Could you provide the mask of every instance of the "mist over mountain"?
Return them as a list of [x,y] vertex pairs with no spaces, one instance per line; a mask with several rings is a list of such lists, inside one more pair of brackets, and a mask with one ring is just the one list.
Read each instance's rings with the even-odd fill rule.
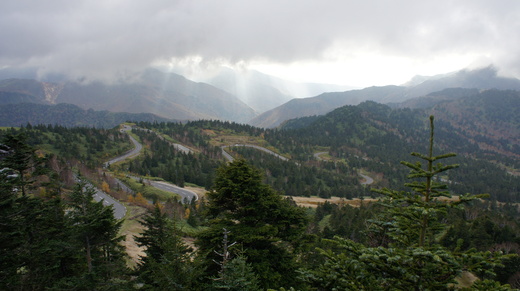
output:
[[[170,119],[182,120],[205,119],[212,119],[229,120],[239,122],[246,122],[256,115],[254,110],[231,94],[207,84],[193,82],[179,75],[171,73],[163,73],[157,70],[149,69],[140,74],[129,79],[109,84],[98,81],[84,84],[79,82],[71,81],[57,83],[20,79],[11,79],[0,81],[0,92],[6,92],[24,94],[24,102],[29,98],[33,102],[47,104],[68,103],[77,105],[84,109],[105,110],[116,112],[143,113],[152,113]],[[1,103],[19,103],[2,99]]]
[[[474,95],[480,90],[494,88],[504,90],[520,90],[520,80],[498,76],[496,68],[491,66],[480,69],[460,71],[431,77],[417,76],[403,86],[384,86],[337,92],[324,92],[324,90],[341,89],[341,86],[322,84],[306,84],[290,82],[254,71],[240,72],[229,69],[222,69],[215,73],[206,75],[204,79],[209,83],[195,82],[175,73],[166,73],[156,69],[148,69],[138,74],[129,75],[116,82],[108,83],[102,82],[60,81],[54,82],[30,79],[8,79],[0,81],[0,104],[25,103],[50,104],[67,103],[76,105],[84,109],[92,109],[98,111],[137,113],[151,113],[168,119],[183,120],[211,119],[226,120],[268,128],[277,126],[287,120],[300,117],[326,114],[336,108],[347,105],[355,105],[368,100],[397,107],[423,108],[430,107],[443,101],[452,100],[463,96]],[[34,70],[17,70],[1,69],[0,76],[38,76]],[[292,94],[308,94],[319,92],[315,97],[298,98]],[[64,76],[55,75],[49,77],[59,80]]]
[[440,75],[431,77],[418,84],[408,87],[408,96],[414,98],[412,97],[424,96],[432,92],[439,91],[445,88],[466,88],[489,89],[512,90],[520,90],[520,80],[514,78],[502,77],[497,74],[497,69],[493,66],[488,66],[486,67],[472,70],[468,69],[464,69],[454,73]]
[[355,87],[332,84],[294,82],[282,79],[253,70],[236,70],[226,67],[222,67],[208,72],[203,72],[193,73],[187,70],[178,70],[176,73],[189,77],[190,79],[209,84],[221,89],[234,95],[254,109],[260,114],[283,104],[294,98],[303,98],[317,95],[326,92],[334,92],[355,89]]
[[0,80],[9,79],[30,79],[42,81],[47,82],[64,82],[68,80],[67,76],[63,74],[57,73],[50,73],[40,74],[38,68],[34,67],[7,67],[0,69]]
[[233,70],[224,68],[219,73],[203,79],[204,82],[212,85],[236,96],[245,103],[258,112],[261,113],[276,107],[288,101],[294,97],[287,92],[283,92],[273,84],[268,77],[256,72],[245,72],[243,75]]
[[326,93],[310,98],[295,99],[280,106],[253,118],[250,122],[251,125],[262,127],[276,127],[286,120],[293,118],[316,115],[321,115],[331,111],[338,107],[346,105],[355,105],[367,100],[373,101],[385,104],[398,104],[414,98],[426,96],[430,93],[440,91],[447,88],[490,89],[494,88],[504,90],[520,90],[520,80],[512,78],[498,77],[496,68],[491,66],[473,70],[462,70],[455,73],[441,75],[439,76],[415,78],[406,84],[414,84],[410,86],[394,86],[372,87],[359,90],[353,90],[344,92],[330,93]]

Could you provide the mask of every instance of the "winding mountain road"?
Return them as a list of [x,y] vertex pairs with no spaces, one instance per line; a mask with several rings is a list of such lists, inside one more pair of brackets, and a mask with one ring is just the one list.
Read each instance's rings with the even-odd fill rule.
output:
[[374,179],[366,175],[360,173],[359,175],[363,177],[366,180],[360,183],[363,185],[369,185],[373,183],[374,181]]
[[165,138],[156,132],[149,129],[148,129],[136,127],[134,129],[140,130],[151,133],[155,133],[160,139],[167,142],[177,150],[182,152],[186,154],[193,153],[193,150],[183,145],[166,140]]
[[[110,165],[138,155],[142,149],[142,145],[134,138],[130,135],[128,135],[134,146],[134,149],[131,150],[126,153],[111,160],[105,163],[104,166],[106,169]],[[127,132],[132,129],[131,128],[130,126],[124,124],[123,129],[120,130],[123,132]]]
[[314,153],[314,155],[313,155],[316,159],[321,160],[323,160],[320,156],[324,154],[326,154],[329,152],[317,152],[319,153]]
[[[162,181],[158,181],[146,180],[148,184],[156,188],[169,192],[177,194],[181,196],[181,202],[184,202],[186,200],[189,202],[193,200],[193,199],[198,200],[198,196],[195,192],[185,189],[174,184]],[[134,149],[128,152],[121,156],[115,158],[105,163],[105,167],[107,167],[111,164],[115,163],[131,158],[135,157],[139,154],[143,147],[137,140],[130,135],[128,135],[134,145]],[[179,144],[169,143],[175,148],[180,151],[187,153],[191,152],[191,150]],[[127,125],[123,125],[123,129],[120,130],[123,132],[127,132],[133,128]],[[121,181],[116,179],[118,183],[125,185]],[[135,179],[140,179],[137,177],[129,176]],[[150,130],[147,131],[151,132]]]
[[235,144],[233,145],[227,146],[223,146],[221,147],[223,152],[224,157],[229,161],[232,162],[234,159],[230,154],[225,151],[225,148],[232,147],[249,147],[257,149],[265,152],[275,156],[282,160],[287,161],[289,161],[289,159],[274,152],[266,148],[260,146],[248,144]]
[[[103,200],[103,205],[106,206],[112,205],[113,207],[114,213],[114,217],[117,219],[122,219],[126,214],[127,210],[125,206],[115,199],[101,190],[97,188],[89,182],[85,181],[86,185],[84,186],[93,188],[95,191],[93,197],[96,202]],[[79,178],[75,176],[74,179],[79,182]]]
[[[196,200],[198,200],[198,195],[191,191],[170,183],[162,181],[145,180],[147,184],[159,189],[180,195],[182,199],[181,202]],[[274,152],[266,148],[260,146],[248,144],[233,144],[235,145],[223,146],[221,147],[223,155],[228,161],[232,162],[234,159],[230,154],[225,151],[226,148],[233,147],[251,147],[265,152],[275,156],[284,161],[289,161],[289,159]],[[109,161],[104,164],[105,168],[112,164],[137,156],[142,149],[142,146],[136,139],[129,135],[130,139],[134,145],[134,148],[126,153]],[[124,208],[124,212],[121,216],[121,210],[118,211],[120,217],[124,217],[124,213],[126,213],[126,208],[114,199],[98,189],[100,193],[95,196],[96,201],[104,200],[107,205],[114,205],[114,209]],[[183,145],[170,143],[176,149],[185,153],[191,152],[191,150]],[[359,174],[365,180],[360,184],[365,185],[371,185],[374,181],[372,178],[363,174]],[[121,131],[126,132],[132,129],[130,126],[124,125]],[[321,160],[320,155],[327,153],[327,152],[314,153],[314,157]],[[137,177],[132,177],[135,179],[140,179]]]
[[[234,159],[230,154],[225,151],[225,148],[232,147],[239,147],[237,146],[249,147],[257,149],[273,155],[285,161],[289,161],[289,159],[278,154],[266,148],[260,146],[247,144],[233,144],[235,145],[225,146],[221,146],[222,152],[224,156],[228,161],[232,162]],[[374,179],[366,175],[360,173],[359,175],[365,180],[360,184],[363,185],[369,185],[373,183],[374,183]],[[319,160],[324,160],[319,156],[327,153],[329,152],[319,152],[314,154],[314,157]]]
[[192,201],[193,199],[198,200],[198,195],[192,191],[186,189],[167,182],[161,181],[156,181],[146,180],[147,183],[151,183],[149,184],[154,187],[159,189],[177,194],[181,196],[181,202],[184,203],[185,201],[188,203]]
[[114,217],[117,219],[121,219],[126,216],[126,212],[127,210],[125,206],[115,199],[99,189],[95,188],[96,192],[93,196],[94,200],[98,202],[102,200],[105,207],[106,206],[112,205],[114,210]]
[[[374,183],[374,179],[366,175],[359,173],[359,174],[364,180],[365,181],[361,182],[361,185],[372,185],[370,184]],[[314,156],[317,160],[325,160],[320,157],[320,156],[329,152],[317,152],[319,153],[315,153]]]

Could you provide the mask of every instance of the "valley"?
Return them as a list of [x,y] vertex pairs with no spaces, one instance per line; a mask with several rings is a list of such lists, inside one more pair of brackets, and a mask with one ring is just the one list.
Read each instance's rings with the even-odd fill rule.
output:
[[[202,236],[215,226],[210,214],[215,192],[224,180],[215,184],[222,170],[239,165],[252,164],[259,177],[276,197],[286,196],[282,203],[309,213],[310,223],[305,230],[329,240],[333,235],[353,238],[358,242],[374,242],[378,239],[364,235],[368,221],[376,217],[381,210],[378,201],[384,197],[368,188],[384,190],[404,182],[406,172],[391,166],[392,161],[401,157],[400,152],[416,140],[425,139],[424,135],[418,134],[422,129],[419,115],[422,111],[397,110],[371,103],[359,106],[345,107],[301,129],[261,129],[247,125],[227,122],[203,120],[184,123],[146,122],[125,123],[112,129],[70,128],[40,125],[17,129],[3,129],[2,134],[21,132],[28,136],[28,141],[40,149],[40,155],[53,154],[55,161],[51,165],[65,183],[73,171],[79,171],[82,177],[124,204],[126,214],[119,233],[125,237],[121,242],[131,259],[124,262],[133,269],[138,268],[143,256],[149,254],[138,238],[152,228],[143,225],[143,219],[152,219],[157,208],[172,221],[181,242],[197,251],[190,255],[203,252],[208,245],[201,244]],[[479,173],[487,175],[491,173],[471,170],[486,167],[491,170],[499,153],[486,163],[482,158],[486,156],[477,151],[472,154],[481,158],[477,161],[467,154],[463,158],[466,168],[461,175],[452,174],[439,176],[439,181],[457,181],[449,184],[452,190],[453,198],[439,201],[456,202],[463,197],[455,194],[473,191],[476,183],[481,183],[481,189],[493,189],[491,201],[469,204],[466,209],[466,216],[485,218],[484,213],[493,217],[493,224],[510,219],[506,227],[498,227],[494,231],[505,237],[490,239],[486,244],[503,243],[516,237],[510,229],[519,229],[513,221],[518,219],[517,198],[511,190],[519,181],[503,171],[495,170],[492,184],[487,184]],[[476,220],[458,220],[450,215],[445,220],[474,225],[474,231],[481,231]],[[269,220],[271,215],[282,215],[294,210],[274,211],[263,212],[269,224],[285,220]],[[439,242],[449,247],[452,234],[451,229],[440,236]],[[255,213],[258,204],[232,220],[244,219]],[[439,144],[444,145],[440,138],[446,135],[444,125],[437,127]],[[495,183],[503,175],[505,191],[501,192]],[[245,168],[227,179],[234,179],[249,172]],[[470,153],[474,149],[469,143],[466,149],[459,142],[458,147]],[[477,243],[472,233],[466,237],[470,245]],[[254,193],[262,193],[266,188],[260,186]],[[337,118],[334,128],[326,124]],[[253,223],[252,229],[259,231],[259,223]],[[387,141],[383,144],[373,143],[381,138]],[[393,115],[398,116],[397,123],[388,117]],[[62,185],[64,191],[74,183]],[[231,205],[244,202],[238,198]],[[311,263],[308,268],[313,268],[319,263]],[[116,220],[122,216],[114,212]],[[250,248],[258,246],[243,243]],[[56,157],[66,158],[60,162]],[[35,197],[44,197],[36,192]],[[503,276],[512,276],[506,271]],[[237,227],[232,223],[226,227]],[[104,198],[107,203],[112,198]]]
[[[429,270],[420,277],[435,278],[432,284],[447,284],[443,277],[463,285],[459,270],[470,268],[453,249],[461,248],[464,254],[493,269],[501,285],[515,279],[517,246],[520,229],[518,205],[520,186],[518,124],[519,92],[509,90],[485,90],[447,89],[410,101],[409,106],[364,101],[356,105],[344,105],[318,115],[285,120],[276,128],[258,127],[239,122],[205,119],[179,121],[126,115],[127,120],[111,127],[77,126],[80,119],[67,117],[68,125],[24,123],[19,127],[3,127],[0,136],[9,147],[25,149],[16,139],[25,140],[34,153],[29,160],[39,165],[28,166],[20,160],[9,164],[11,153],[8,147],[0,161],[5,169],[26,165],[22,176],[29,180],[3,180],[7,220],[17,227],[18,232],[4,231],[12,241],[21,240],[17,233],[30,234],[9,213],[17,213],[44,237],[60,237],[59,243],[75,245],[68,259],[79,265],[85,258],[96,256],[99,268],[119,269],[118,273],[104,272],[117,286],[151,284],[144,264],[160,274],[164,268],[183,268],[180,280],[200,291],[217,275],[220,249],[227,235],[243,249],[252,273],[277,286],[292,286],[328,288],[329,284],[343,284],[328,276],[352,262],[368,281],[350,279],[358,284],[383,284],[381,280],[397,280],[395,284],[407,284],[390,274],[397,267],[381,261],[374,266],[353,253],[367,254],[399,261],[409,274]],[[78,230],[89,227],[89,218],[105,223],[89,230],[92,234],[106,230],[105,235],[88,237],[95,244],[86,248]],[[40,108],[64,110],[64,116],[75,117],[86,112],[90,119],[100,112],[54,105]],[[55,271],[63,279],[54,284],[69,284],[67,280],[80,280],[89,270],[70,266],[72,275]],[[47,224],[63,216],[62,230],[47,229]],[[430,115],[435,116],[435,145],[425,146],[433,139],[426,129],[433,128],[433,118],[428,121]],[[314,279],[301,279],[292,272],[297,269],[312,273]],[[431,176],[417,167],[421,161],[433,168]],[[430,158],[413,152],[454,153]],[[488,277],[476,268],[468,276],[477,279]],[[345,94],[382,93],[388,87]],[[76,176],[95,187],[78,188]],[[42,204],[40,216],[27,203]],[[434,253],[443,261],[441,269],[429,255]],[[106,114],[104,124],[116,122],[114,115]],[[22,280],[18,269],[12,269],[10,277]],[[233,249],[233,262],[239,262],[240,252]],[[448,157],[451,163],[446,166],[436,161]],[[44,249],[58,252],[58,247],[45,245]],[[337,275],[348,279],[351,269]],[[35,265],[26,264],[27,268],[44,272]],[[431,267],[417,268],[425,262],[432,262]],[[21,262],[24,256],[16,255],[11,259]],[[158,258],[160,263],[149,263],[148,258]],[[497,262],[504,262],[507,268],[501,268]],[[93,198],[89,201],[81,200],[83,196]],[[192,278],[197,274],[205,282]],[[35,215],[47,220],[33,220]],[[155,253],[154,246],[164,248]],[[23,196],[18,189],[27,189]]]
[[519,62],[520,1],[181,1],[3,1],[0,7],[0,274],[0,290],[33,291],[163,291],[297,291],[364,290],[371,291],[422,290],[499,291],[520,290],[520,69]]
[[[184,204],[194,199],[194,201],[198,200],[198,195],[192,191],[161,181],[149,180],[133,176],[128,176],[133,179],[136,180],[142,179],[144,183],[156,188],[179,195]],[[116,166],[117,163],[122,162],[128,159],[134,158],[142,152],[143,147],[136,139],[129,135],[129,137],[134,146],[134,149],[105,163],[103,167],[108,168],[112,165]],[[226,152],[226,148],[235,147],[250,147],[270,154],[284,161],[289,161],[288,159],[266,148],[250,144],[233,144],[235,145],[221,146],[223,156],[231,163],[234,159],[230,154]],[[318,202],[323,203],[327,201],[335,203],[354,205],[359,205],[359,203],[354,201],[348,201],[344,199],[323,199],[311,198],[310,200],[314,201],[312,207],[316,207]],[[126,124],[122,124],[120,127],[122,132],[128,132],[132,130],[144,130],[157,135],[155,132]],[[299,206],[309,206],[309,200],[303,197],[292,197]],[[374,179],[364,174],[359,174],[363,179],[360,185],[370,185],[374,183]],[[179,144],[171,144],[175,149],[187,153],[192,152],[186,147]],[[114,204],[113,199],[105,198],[110,206]],[[242,139],[239,137],[235,137],[234,141]],[[121,220],[122,216],[119,215],[115,217]],[[225,140],[223,137],[219,137],[215,139]],[[327,152],[322,152],[318,154],[323,154]]]

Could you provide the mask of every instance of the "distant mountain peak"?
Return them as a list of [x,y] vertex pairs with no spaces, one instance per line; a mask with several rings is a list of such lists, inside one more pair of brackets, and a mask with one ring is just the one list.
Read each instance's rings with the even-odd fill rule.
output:
[[[107,83],[96,81],[86,83],[71,81],[60,83],[52,83],[33,80],[12,79],[0,81],[0,91],[5,93],[3,99],[0,99],[0,104],[27,102],[48,104],[65,103],[75,104],[84,109],[107,110],[114,112],[151,113],[170,119],[185,120],[208,119],[226,120],[245,123],[256,115],[255,111],[233,95],[210,85],[191,81],[182,76],[172,73],[165,73],[152,69],[143,71],[141,75],[134,75],[112,83]],[[7,95],[7,93],[15,93],[24,95]]]
[[456,72],[451,72],[443,74],[439,74],[431,76],[417,75],[413,77],[407,82],[403,84],[402,85],[402,86],[409,87],[413,87],[421,84],[427,81],[432,80],[436,80],[451,76],[451,75],[456,74],[460,71],[454,71]]
[[[475,69],[466,69],[455,72],[428,77],[424,76],[416,76],[404,86],[369,87],[365,89],[334,93],[328,93],[308,98],[295,99],[256,117],[249,122],[253,125],[264,127],[276,127],[287,119],[324,114],[344,105],[356,105],[363,101],[368,100],[404,107],[410,106],[415,107],[429,106],[436,103],[440,100],[458,98],[469,92],[475,93],[481,90],[496,88],[502,90],[520,90],[520,80],[513,78],[506,78],[498,75],[498,69],[492,65]],[[429,96],[427,100],[420,100],[404,103],[404,101],[425,96],[433,92],[439,92],[448,88],[475,89],[478,91],[466,90],[447,91],[439,96]]]
[[499,77],[497,67],[493,65],[485,65],[487,66],[472,68],[465,68],[457,71],[441,74],[430,76],[416,75],[401,86],[412,87],[417,86],[425,82],[430,81],[453,77],[464,78],[495,78]]

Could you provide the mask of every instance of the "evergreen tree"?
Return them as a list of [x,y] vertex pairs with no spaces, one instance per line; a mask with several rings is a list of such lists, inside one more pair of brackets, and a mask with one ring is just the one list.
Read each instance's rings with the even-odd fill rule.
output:
[[17,253],[24,267],[18,269],[22,276],[21,286],[25,290],[43,290],[47,288],[58,286],[62,283],[67,281],[75,275],[75,267],[77,263],[77,249],[72,236],[72,230],[65,217],[64,207],[60,198],[55,198],[48,201],[38,198],[29,198],[24,204],[23,215],[21,216],[23,223],[22,233],[24,238],[18,248],[20,251]]
[[[263,288],[279,287],[284,283],[297,284],[297,277],[296,272],[298,268],[294,251],[298,241],[302,236],[307,221],[303,210],[292,205],[289,201],[284,199],[267,185],[263,184],[259,171],[253,168],[242,159],[238,159],[225,166],[218,169],[214,189],[208,193],[208,215],[211,220],[209,228],[199,236],[197,242],[200,247],[200,252],[206,258],[208,266],[211,266],[211,260],[220,260],[216,255],[221,238],[221,232],[224,228],[230,230],[230,240],[237,242],[243,250],[243,254],[251,264]],[[210,276],[217,276],[217,265],[213,264],[208,270]]]
[[79,275],[77,279],[79,284],[87,289],[111,289],[118,284],[116,278],[123,277],[127,272],[124,259],[125,255],[124,249],[120,243],[124,238],[118,234],[122,222],[114,218],[113,210],[112,206],[107,207],[103,205],[103,201],[96,202],[92,199],[96,191],[92,186],[88,186],[82,181],[75,185],[74,191],[69,196],[70,201],[69,204],[70,209],[67,213],[70,225],[74,230],[73,236],[82,252],[78,254],[82,263],[77,266]]
[[226,265],[223,271],[220,273],[218,278],[215,278],[212,284],[212,288],[219,290],[242,291],[258,291],[260,290],[258,278],[255,274],[252,265],[246,261],[246,258],[242,255],[238,255],[238,256],[230,260]]
[[16,186],[15,182],[6,163],[6,158],[13,154],[11,147],[7,146],[4,139],[0,145],[1,154],[0,161],[0,282],[2,289],[9,289],[13,287],[17,277],[17,273],[19,262],[17,262],[17,258],[15,250],[19,245],[22,238],[21,233],[17,230],[20,226],[20,216],[19,201],[15,190]]
[[[0,170],[8,172],[12,172],[9,176],[13,185],[16,185],[16,191],[20,191],[21,195],[24,196],[28,194],[28,188],[32,181],[30,177],[38,174],[42,168],[41,166],[43,161],[36,156],[36,149],[27,144],[27,138],[26,133],[22,132],[15,135],[13,134],[9,134],[5,135],[1,143],[6,154],[2,160],[2,167]],[[27,175],[31,171],[33,175]]]
[[260,290],[259,288],[258,279],[253,270],[251,265],[247,263],[246,259],[241,253],[234,258],[233,258],[230,249],[237,244],[236,242],[230,243],[228,237],[230,232],[225,228],[223,232],[222,249],[221,253],[216,253],[222,258],[220,262],[214,261],[221,267],[217,278],[213,278],[213,281],[211,287],[218,290],[235,290],[237,291],[242,290],[247,291]]
[[[489,252],[479,252],[472,250],[465,252],[451,251],[441,246],[437,241],[439,233],[445,229],[440,220],[449,207],[459,205],[464,202],[479,198],[484,195],[462,195],[458,201],[448,202],[438,199],[442,197],[450,197],[445,185],[436,182],[437,175],[458,166],[454,165],[433,164],[438,160],[454,156],[454,154],[433,156],[434,129],[432,116],[430,120],[430,134],[429,153],[426,155],[411,153],[427,162],[425,170],[420,163],[401,162],[411,169],[409,178],[418,178],[425,181],[415,181],[405,185],[412,188],[411,192],[384,189],[376,191],[386,196],[381,202],[388,210],[375,225],[386,231],[392,240],[388,247],[367,247],[347,239],[337,238],[331,242],[339,252],[330,249],[321,251],[328,260],[312,273],[310,280],[314,286],[328,290],[333,288],[351,290],[365,289],[370,290],[441,290],[448,289],[456,283],[455,278],[461,274],[463,270],[474,272],[484,280],[493,274],[493,269],[501,264],[503,256]],[[492,281],[484,281],[480,286],[487,286]]]
[[148,290],[192,290],[196,285],[196,280],[197,272],[191,259],[191,254],[192,250],[184,244],[178,230],[175,227],[173,222],[168,218],[166,214],[161,212],[161,208],[156,204],[155,208],[139,222],[146,228],[140,236],[136,236],[135,239],[138,245],[145,248],[145,256],[141,257],[137,268],[138,281],[143,284],[143,289]]
[[[2,141],[3,146],[8,150],[9,154],[2,159],[2,171],[10,171],[14,172],[10,176],[17,188],[15,189],[18,191],[24,196],[28,194],[29,188],[33,181],[34,177],[42,173],[43,167],[43,159],[37,157],[36,153],[36,149],[27,144],[27,136],[23,131],[15,135],[13,134],[7,134]],[[31,175],[27,174],[31,171]]]
[[29,194],[28,189],[32,188],[33,180],[25,178],[38,175],[36,170],[42,168],[35,156],[35,149],[26,144],[24,135],[6,135],[1,146],[4,154],[0,161],[0,216],[0,290],[42,290],[58,285],[69,277],[73,276],[74,255],[75,251],[68,226],[65,217],[62,202],[58,194],[60,189],[51,190],[48,195],[57,197],[47,201]]

